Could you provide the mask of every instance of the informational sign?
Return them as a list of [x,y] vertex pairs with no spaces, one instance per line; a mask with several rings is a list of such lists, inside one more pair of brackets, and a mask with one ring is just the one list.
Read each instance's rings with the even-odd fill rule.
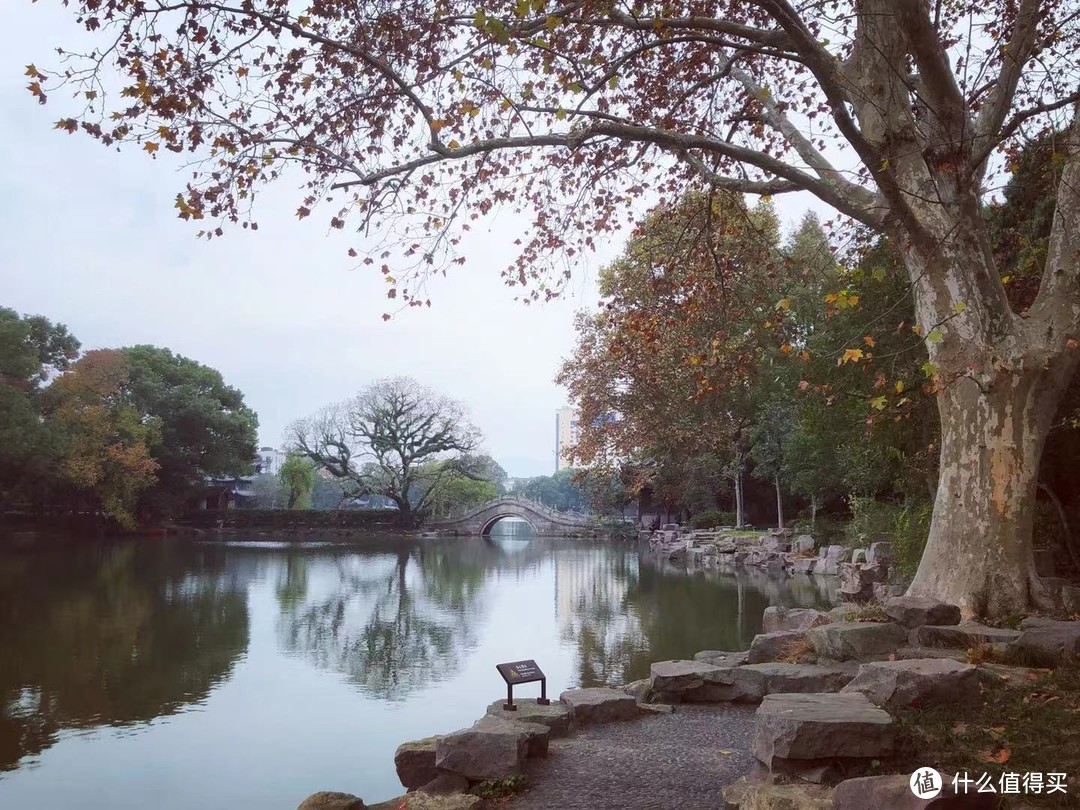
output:
[[533,659],[496,665],[504,680],[509,685],[513,685],[538,681],[544,679],[544,675]]
[[547,698],[546,689],[546,677],[534,660],[528,659],[507,663],[497,664],[496,667],[507,686],[507,701],[504,705],[504,709],[508,711],[517,711],[513,699],[513,689],[515,685],[539,681],[541,685],[541,697],[536,700],[538,705],[549,705],[551,701]]

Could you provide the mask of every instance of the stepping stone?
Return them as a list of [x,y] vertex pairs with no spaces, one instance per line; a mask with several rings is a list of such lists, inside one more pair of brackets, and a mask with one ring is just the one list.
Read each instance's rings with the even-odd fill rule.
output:
[[769,606],[763,613],[763,630],[766,634],[779,631],[804,631],[816,626],[827,624],[833,621],[829,614],[815,609],[801,608],[790,609],[780,606]]
[[895,747],[895,731],[890,715],[875,706],[862,693],[842,693],[828,694],[771,694],[764,698],[755,715],[755,732],[752,744],[752,753],[771,770],[787,766],[839,759],[882,759],[893,755]]
[[549,728],[552,737],[564,736],[569,732],[570,718],[570,711],[567,706],[557,701],[553,701],[548,705],[537,704],[535,699],[519,700],[515,699],[514,704],[518,707],[516,711],[509,712],[504,709],[505,699],[500,699],[489,705],[486,710],[486,715],[509,721],[541,724]]
[[330,791],[320,791],[310,796],[301,803],[297,810],[365,810],[365,804],[359,797],[346,793]]
[[853,679],[854,674],[839,667],[834,667],[806,664],[795,664],[775,662],[741,666],[738,671],[744,675],[748,673],[760,674],[763,682],[763,694],[784,693],[817,693],[838,692]]
[[566,691],[561,694],[560,701],[569,708],[572,723],[581,725],[610,722],[631,719],[639,715],[636,699],[618,690],[606,688],[581,688]]
[[1019,636],[1011,645],[1010,652],[1028,657],[1032,663],[1044,665],[1055,665],[1070,659],[1080,658],[1080,621],[1061,621],[1039,618],[1026,618],[1021,623],[1021,631]]
[[791,630],[759,634],[754,637],[747,655],[747,662],[752,664],[776,661],[787,654],[804,640],[806,636],[806,631]]
[[442,795],[436,795],[423,792],[413,792],[406,795],[403,803],[396,806],[402,810],[477,810],[484,805],[484,801],[480,796],[462,793]]
[[522,732],[526,733],[527,757],[546,757],[548,753],[550,730],[548,726],[537,723],[525,722],[514,720],[505,720],[498,717],[486,716],[474,723],[473,729],[512,732]]
[[894,653],[896,649],[907,641],[907,633],[898,625],[891,623],[853,622],[841,622],[813,628],[807,632],[806,639],[818,656],[840,661],[852,659],[864,660]]
[[523,772],[528,751],[528,734],[525,730],[513,728],[511,723],[499,723],[499,727],[473,728],[459,731],[437,738],[435,764],[437,768],[476,781],[505,779]]
[[432,781],[439,773],[435,766],[437,737],[433,736],[423,739],[404,743],[398,746],[395,752],[394,759],[395,768],[399,779],[404,787],[410,790],[418,788]]
[[959,607],[926,597],[899,596],[887,599],[884,604],[884,610],[891,619],[902,626],[910,629],[925,625],[958,625],[962,619]]
[[982,625],[975,622],[964,622],[954,626],[922,626],[915,631],[918,645],[966,649],[984,643],[1009,643],[1016,640],[1021,635],[1019,631],[1002,628],[995,628]]
[[764,694],[764,677],[759,673],[743,667],[719,667],[699,662],[677,660],[654,663],[651,668],[653,694],[658,701],[668,703],[709,703],[734,701],[747,702],[758,702]]
[[930,658],[865,663],[860,667],[858,675],[841,690],[845,693],[854,692],[865,694],[875,705],[887,708],[938,705],[970,705],[979,702],[979,678],[975,666],[946,659]]

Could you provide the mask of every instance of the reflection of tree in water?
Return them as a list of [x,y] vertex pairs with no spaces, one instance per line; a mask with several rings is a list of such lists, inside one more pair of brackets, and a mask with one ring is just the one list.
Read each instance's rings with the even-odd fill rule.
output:
[[401,700],[420,689],[451,677],[476,644],[475,620],[480,607],[479,595],[494,551],[480,543],[478,555],[467,553],[472,544],[462,543],[449,550],[428,546],[399,546],[396,553],[342,555],[308,564],[288,563],[278,582],[278,592],[281,614],[278,633],[284,648],[301,654],[319,666],[342,672],[366,693],[386,700]]
[[563,638],[577,647],[579,683],[584,686],[615,685],[647,676],[651,661],[690,657],[700,649],[745,650],[755,634],[760,632],[762,612],[770,604],[819,606],[824,600],[815,588],[796,579],[778,578],[752,569],[737,577],[720,573],[701,574],[667,568],[637,554],[608,547],[560,555],[556,562],[559,616]]
[[0,738],[0,769],[13,768],[23,756],[37,754],[52,744],[61,730],[145,722],[205,699],[212,687],[225,679],[248,647],[248,614],[246,593],[222,574],[219,560],[192,547],[153,547],[141,553],[136,543],[103,546],[85,544],[7,553],[0,561]]

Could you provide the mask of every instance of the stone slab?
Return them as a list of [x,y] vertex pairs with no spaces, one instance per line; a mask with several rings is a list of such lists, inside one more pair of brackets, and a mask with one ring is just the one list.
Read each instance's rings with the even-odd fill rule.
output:
[[841,622],[813,628],[807,632],[806,639],[818,656],[834,660],[866,660],[891,654],[907,641],[907,633],[898,625],[891,623],[861,622]]
[[566,691],[561,694],[560,701],[569,708],[572,723],[582,725],[610,722],[631,719],[640,715],[636,700],[632,697],[618,690],[605,688],[581,688]]
[[437,736],[432,736],[424,739],[402,743],[395,751],[394,760],[395,768],[399,779],[404,787],[410,790],[418,788],[434,779],[439,773],[435,765]]
[[528,752],[528,734],[523,730],[509,728],[512,724],[499,723],[499,728],[470,728],[437,738],[435,764],[437,768],[476,781],[506,778],[523,773]]
[[509,733],[522,732],[526,733],[527,757],[546,757],[548,753],[550,730],[548,726],[537,723],[509,720],[488,715],[475,722],[473,728],[481,730],[502,731]]
[[977,703],[980,697],[979,678],[975,666],[941,658],[927,658],[865,663],[860,667],[858,675],[843,688],[843,692],[858,692],[866,695],[875,705],[890,709],[915,706],[950,705],[964,706]]
[[806,638],[806,631],[791,630],[758,634],[753,638],[747,657],[747,662],[752,664],[776,661],[789,654],[791,650]]
[[974,622],[963,622],[954,626],[922,626],[917,629],[916,636],[919,645],[965,649],[983,643],[1010,643],[1019,637],[1020,631],[1003,628],[988,627]]
[[519,707],[515,712],[504,711],[505,698],[494,702],[487,707],[486,714],[500,719],[519,722],[536,723],[546,726],[550,729],[552,737],[564,736],[569,732],[570,718],[570,711],[567,706],[557,701],[553,701],[548,705],[540,705],[533,699],[520,700],[515,699],[514,704]]
[[891,619],[902,626],[910,629],[926,625],[958,625],[961,620],[960,607],[924,597],[904,596],[888,598],[884,604],[884,610]]

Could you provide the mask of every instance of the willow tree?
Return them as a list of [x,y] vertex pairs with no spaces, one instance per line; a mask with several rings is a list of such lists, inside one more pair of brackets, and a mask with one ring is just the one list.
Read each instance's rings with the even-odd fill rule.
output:
[[56,73],[28,65],[29,89],[41,101],[61,86],[80,99],[56,127],[90,134],[108,145],[191,154],[191,180],[175,200],[180,217],[205,221],[204,232],[213,236],[233,222],[251,226],[251,203],[258,190],[296,164],[306,173],[297,215],[308,216],[322,203],[331,226],[386,233],[386,249],[353,248],[363,262],[383,266],[392,296],[419,305],[417,280],[458,260],[454,247],[472,220],[500,205],[528,212],[529,228],[507,273],[542,297],[572,258],[634,216],[628,199],[646,192],[671,199],[695,184],[762,195],[807,190],[848,217],[894,237],[915,287],[917,318],[938,380],[942,472],[927,549],[911,591],[959,603],[966,614],[1000,615],[1046,601],[1031,558],[1031,534],[1037,467],[1055,406],[1077,363],[1080,218],[1080,124],[1074,123],[1056,153],[1061,186],[1041,291],[1024,313],[1010,308],[989,246],[983,202],[1004,153],[1025,135],[1067,123],[1079,96],[1080,8],[1074,0],[956,0],[747,0],[716,3],[508,0],[479,7],[459,0],[351,2],[272,0],[64,0],[100,46],[83,55],[64,52]]

